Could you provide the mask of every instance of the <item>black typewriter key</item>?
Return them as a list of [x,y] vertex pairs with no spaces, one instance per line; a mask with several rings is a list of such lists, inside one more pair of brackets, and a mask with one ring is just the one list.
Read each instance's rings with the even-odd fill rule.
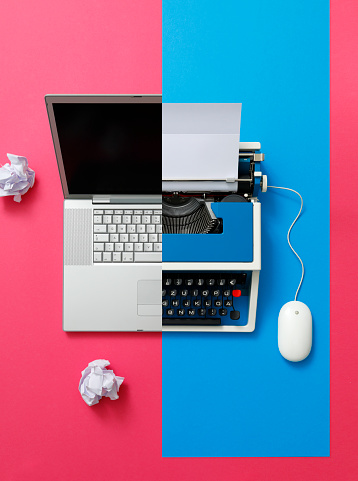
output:
[[207,297],[209,294],[209,290],[203,290],[202,292],[202,296],[205,297]]
[[190,300],[187,300],[187,299],[183,301],[183,306],[186,307],[190,307]]
[[196,285],[199,286],[205,285],[204,284],[204,279],[200,278],[199,277],[196,281]]
[[173,281],[169,278],[166,278],[164,282],[165,286],[170,286],[172,282]]
[[187,289],[183,289],[182,291],[181,289],[181,296],[186,297],[188,294],[188,290]]
[[162,296],[163,298],[166,294],[166,290],[164,288],[162,291]]
[[225,297],[229,297],[231,295],[231,291],[229,290],[224,290],[223,295]]
[[220,286],[224,286],[226,284],[226,280],[224,279],[219,279],[217,282],[218,285]]
[[222,307],[222,301],[220,300],[215,300],[214,302],[214,306],[217,307]]
[[185,281],[185,285],[190,286],[192,286],[194,282],[193,279],[186,279]]
[[192,295],[190,296],[197,297],[199,295],[199,291],[197,289],[193,289],[195,290],[192,290],[190,294]]
[[203,304],[204,304],[205,307],[211,307],[212,303],[211,299],[205,299]]
[[208,310],[209,317],[210,316],[215,316],[217,311],[216,309],[212,308]]
[[234,310],[230,312],[230,317],[232,320],[236,320],[240,319],[240,312],[235,310]]
[[236,284],[236,278],[231,278],[229,281],[229,285],[231,286],[235,286]]
[[216,289],[212,291],[212,295],[215,297],[217,297],[221,295],[221,291],[217,289]]
[[173,316],[174,314],[174,309],[167,309],[167,315],[169,316]]
[[219,315],[222,316],[226,316],[227,314],[227,309],[223,308],[219,310]]
[[194,316],[196,314],[196,310],[194,309],[188,309],[188,315],[190,316]]
[[172,307],[178,307],[180,303],[178,299],[173,299],[171,303],[172,305]]
[[198,315],[201,316],[205,316],[206,314],[206,309],[201,308],[201,309],[198,310]]
[[182,279],[174,279],[174,284],[175,286],[179,286],[182,285]]
[[224,302],[224,306],[227,307],[232,307],[233,303],[232,304],[232,300],[225,300]]
[[165,299],[165,300],[162,301],[162,306],[164,307],[168,307],[169,303],[169,301]]
[[199,299],[197,299],[193,301],[193,307],[201,307],[201,300]]
[[176,289],[172,289],[171,291],[170,289],[170,295],[171,297],[175,297],[177,295],[177,291]]
[[178,316],[184,316],[185,314],[185,309],[178,309],[177,312]]
[[210,278],[206,280],[206,284],[209,286],[214,286],[215,284],[215,279]]
[[241,274],[239,281],[240,284],[245,284],[246,282],[247,274]]

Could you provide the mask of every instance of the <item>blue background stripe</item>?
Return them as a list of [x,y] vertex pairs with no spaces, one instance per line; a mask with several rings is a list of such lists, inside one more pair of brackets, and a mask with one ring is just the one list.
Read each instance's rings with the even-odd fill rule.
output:
[[241,141],[260,141],[266,157],[263,168],[269,179],[269,184],[294,188],[303,195],[305,205],[303,215],[292,232],[292,243],[305,261],[306,277],[298,299],[308,304],[314,318],[314,348],[308,359],[298,364],[291,364],[280,356],[277,346],[277,318],[281,305],[293,299],[300,277],[300,265],[289,249],[286,239],[287,230],[299,208],[299,201],[294,194],[277,191],[260,194],[262,205],[262,261],[256,331],[249,334],[183,334],[163,333],[163,403],[162,426],[163,456],[329,456],[329,1],[318,0],[287,3],[282,0],[266,2],[261,0],[228,2],[163,0],[163,102],[243,102]]

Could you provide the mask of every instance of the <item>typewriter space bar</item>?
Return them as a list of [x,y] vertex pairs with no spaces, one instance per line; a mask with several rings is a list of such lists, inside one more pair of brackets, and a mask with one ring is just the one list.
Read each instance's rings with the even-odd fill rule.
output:
[[135,252],[134,255],[134,262],[162,262],[162,253],[160,252]]
[[221,319],[219,318],[163,318],[162,321],[162,325],[199,325],[203,326],[208,325],[221,325]]

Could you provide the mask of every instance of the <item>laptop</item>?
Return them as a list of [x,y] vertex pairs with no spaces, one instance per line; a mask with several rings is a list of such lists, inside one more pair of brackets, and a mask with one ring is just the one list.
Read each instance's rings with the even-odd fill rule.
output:
[[162,179],[162,108],[160,95],[46,95],[45,99],[64,196],[63,277],[63,330],[68,331],[162,331],[161,285],[162,259],[161,187]]

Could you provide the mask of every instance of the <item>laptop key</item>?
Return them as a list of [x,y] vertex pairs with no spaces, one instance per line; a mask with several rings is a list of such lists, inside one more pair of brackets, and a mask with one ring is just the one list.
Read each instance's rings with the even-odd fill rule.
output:
[[133,252],[124,252],[122,255],[122,261],[125,262],[133,262]]
[[103,262],[111,262],[112,260],[112,256],[111,252],[104,252],[103,255]]
[[122,254],[119,252],[114,252],[113,255],[113,262],[121,262],[122,258]]
[[109,242],[109,234],[94,234],[94,242]]
[[143,252],[143,243],[136,243],[135,242],[134,247],[135,252]]
[[162,260],[162,255],[161,253],[153,252],[135,252],[134,255],[135,262],[161,262]]
[[94,225],[94,233],[106,233],[107,231],[107,226],[105,225]]

